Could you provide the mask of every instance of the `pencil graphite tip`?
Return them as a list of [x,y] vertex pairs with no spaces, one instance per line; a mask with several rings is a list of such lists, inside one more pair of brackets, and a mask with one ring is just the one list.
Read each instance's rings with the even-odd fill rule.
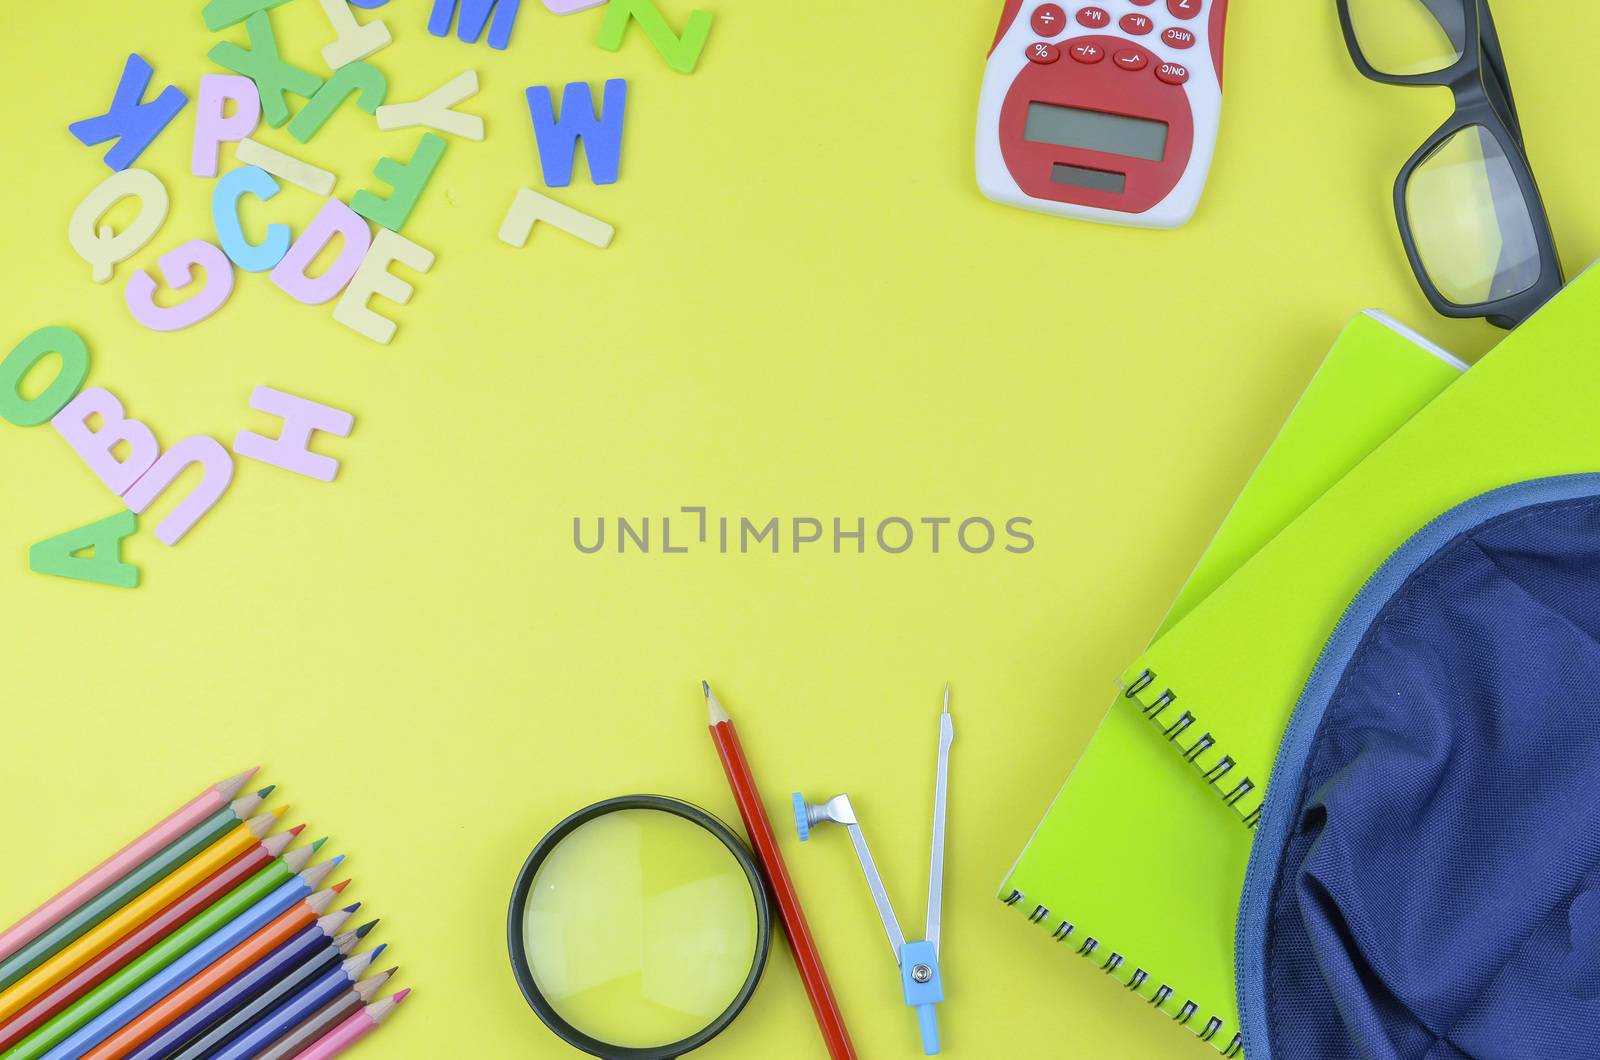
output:
[[255,795],[264,800],[269,797],[276,790],[276,785],[270,785],[257,791]]
[[351,881],[348,878],[334,885],[331,889],[336,893],[342,893],[347,888]]
[[370,957],[374,960],[386,950],[388,945],[386,942],[375,947],[370,953]]
[[367,922],[356,929],[355,933],[358,938],[365,938],[379,923],[381,918]]
[[[360,909],[362,903],[357,902],[342,908],[341,911],[346,914],[353,914]],[[341,884],[336,887],[335,890],[340,890],[345,885]],[[345,883],[349,883],[348,879]]]
[[298,837],[304,830],[306,826],[302,823],[287,830],[287,834],[293,837]]
[[394,1000],[397,1004],[403,1001],[411,994],[412,990],[411,988],[407,988],[394,994]]
[[328,837],[324,836],[324,837],[319,838],[312,843],[310,849],[314,852],[319,851],[324,844],[328,841]]
[[709,724],[713,726],[731,721],[731,718],[707,682],[702,681],[703,689],[707,703]]

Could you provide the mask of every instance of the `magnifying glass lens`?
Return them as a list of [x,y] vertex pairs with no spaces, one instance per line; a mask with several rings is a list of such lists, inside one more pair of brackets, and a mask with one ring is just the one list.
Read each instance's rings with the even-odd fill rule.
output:
[[560,840],[534,875],[523,915],[523,939],[529,970],[539,990],[561,1018],[598,1041],[627,1048],[650,1048],[681,1041],[705,1029],[732,1005],[746,985],[758,947],[758,913],[747,872],[723,842],[705,828],[672,813],[631,808],[605,814],[584,823]]

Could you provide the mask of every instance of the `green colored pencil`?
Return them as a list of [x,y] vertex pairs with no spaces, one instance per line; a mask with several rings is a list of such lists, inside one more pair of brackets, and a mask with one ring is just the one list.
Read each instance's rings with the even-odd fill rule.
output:
[[0,991],[4,991],[58,952],[158,883],[187,861],[251,817],[272,788],[243,797],[218,810],[108,888],[0,963]]
[[224,896],[181,928],[79,999],[6,1053],[0,1060],[37,1060],[66,1038],[168,965],[298,874],[325,840],[319,840],[313,845],[290,851]]

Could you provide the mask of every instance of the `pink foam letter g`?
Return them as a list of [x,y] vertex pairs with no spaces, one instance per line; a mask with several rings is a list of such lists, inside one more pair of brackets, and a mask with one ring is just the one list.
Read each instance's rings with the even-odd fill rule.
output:
[[165,491],[185,468],[192,464],[200,464],[205,471],[201,482],[155,529],[156,536],[167,545],[174,545],[220,499],[230,484],[233,472],[233,460],[222,444],[209,436],[199,435],[182,440],[167,450],[124,496],[124,501],[133,512],[142,513]]
[[[372,236],[367,221],[338,199],[329,199],[270,275],[271,281],[297,300],[307,305],[319,305],[331,301],[349,284],[370,248]],[[345,240],[337,259],[318,277],[307,276],[307,270],[334,238],[341,235]]]
[[[195,176],[210,178],[217,176],[220,144],[224,142],[236,143],[252,135],[260,124],[261,112],[259,92],[254,82],[246,77],[235,75],[209,74],[201,77],[192,155],[192,171]],[[235,103],[235,112],[229,116],[224,113],[228,101]]]
[[[160,454],[160,448],[150,429],[140,421],[126,417],[123,406],[113,394],[103,388],[93,387],[83,390],[50,420],[54,428],[115,495],[122,496],[151,468]],[[126,457],[119,460],[112,451],[119,442],[126,442],[129,448]],[[90,429],[87,420],[96,414],[102,419],[98,429]]]
[[233,264],[220,248],[202,240],[192,240],[163,255],[157,263],[162,278],[170,288],[179,289],[193,283],[196,268],[204,268],[206,282],[201,291],[184,302],[169,308],[158,307],[153,300],[158,285],[146,271],[140,270],[130,277],[125,294],[128,308],[137,321],[154,331],[169,332],[189,327],[213,315],[230,297],[234,284]]
[[252,408],[281,418],[285,423],[277,439],[270,439],[250,431],[240,431],[234,443],[234,452],[239,455],[324,481],[333,481],[340,463],[336,459],[310,452],[309,445],[313,431],[321,431],[343,437],[349,436],[355,419],[351,414],[265,386],[255,388],[249,401]]

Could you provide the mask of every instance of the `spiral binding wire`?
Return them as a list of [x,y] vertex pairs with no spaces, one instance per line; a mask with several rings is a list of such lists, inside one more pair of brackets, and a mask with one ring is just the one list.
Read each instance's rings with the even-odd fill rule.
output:
[[1199,717],[1185,708],[1175,716],[1167,712],[1179,698],[1169,687],[1150,700],[1142,698],[1143,693],[1154,687],[1157,677],[1155,672],[1147,668],[1123,693],[1179,752],[1183,759],[1195,767],[1204,782],[1213,789],[1236,814],[1247,828],[1254,829],[1259,822],[1266,789],[1247,776],[1234,776],[1238,761],[1217,749],[1215,737],[1201,726]]
[[[1123,955],[1114,951],[1100,961],[1101,943],[1093,937],[1085,936],[1075,950],[1079,956],[1099,960],[1101,970],[1122,982],[1127,989],[1146,998],[1151,1006],[1169,1015],[1174,1021],[1190,1030],[1201,1040],[1212,1043],[1225,1058],[1243,1058],[1242,1036],[1236,1032],[1225,1047],[1219,1044],[1225,1021],[1213,1015],[1199,1028],[1193,1024],[1200,1007],[1192,1000],[1185,1000],[1175,1012],[1168,1010],[1167,1005],[1177,995],[1172,987],[1162,982],[1147,997],[1143,990],[1154,981],[1145,969],[1136,967],[1125,981],[1121,976],[1128,963]],[[1075,932],[1074,924],[1060,919],[1050,935],[1058,943],[1069,941]],[[1028,915],[1030,923],[1045,924],[1050,918],[1050,909],[1036,904]],[[1024,902],[1025,894],[1013,888],[1001,901],[1008,906],[1016,907]]]

